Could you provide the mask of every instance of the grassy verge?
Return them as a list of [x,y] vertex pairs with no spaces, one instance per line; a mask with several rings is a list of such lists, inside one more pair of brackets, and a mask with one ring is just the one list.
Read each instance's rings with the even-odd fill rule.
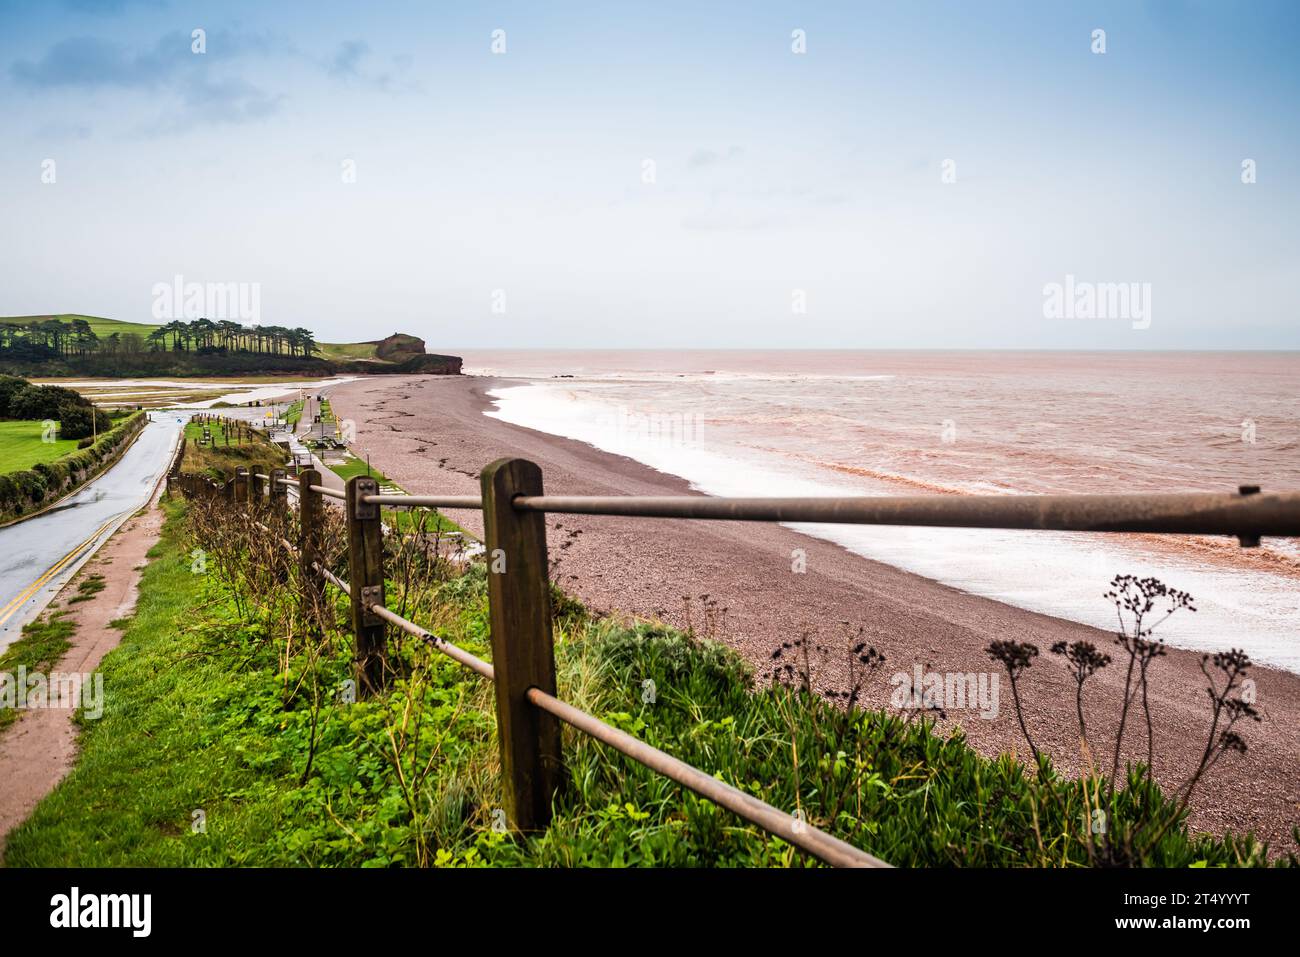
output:
[[[23,628],[22,636],[0,655],[0,683],[8,676],[10,681],[15,681],[20,667],[28,673],[50,673],[70,647],[70,639],[76,627],[66,619],[67,610],[49,611]],[[0,733],[20,717],[21,712],[7,705],[4,695],[0,694]]]
[[348,452],[344,462],[330,467],[345,482],[349,479],[358,475],[368,475],[373,477],[382,485],[395,485],[378,468],[371,466],[363,459]]
[[211,479],[222,481],[239,465],[268,475],[272,469],[284,467],[286,453],[254,429],[241,439],[236,437],[239,433],[232,427],[229,434],[230,445],[226,445],[227,435],[222,421],[208,424],[213,443],[207,446],[198,445],[204,429],[200,422],[187,422],[184,432],[187,444],[182,462],[182,472],[207,475]]
[[[546,834],[516,839],[503,831],[491,686],[421,644],[393,639],[391,652],[399,672],[390,692],[354,703],[345,692],[351,666],[345,600],[331,592],[330,623],[316,647],[280,608],[258,610],[253,586],[237,595],[215,570],[194,575],[182,504],[169,502],[166,526],[143,577],[140,603],[118,649],[104,660],[105,715],[85,725],[77,768],[10,838],[5,863],[18,866],[333,865],[547,866],[551,865],[800,866],[811,863],[791,847],[567,728],[564,743],[568,782]],[[960,735],[938,736],[929,722],[868,710],[849,711],[785,686],[755,688],[745,664],[727,648],[656,624],[593,619],[572,601],[557,602],[557,669],[562,697],[698,767],[899,866],[1075,866],[1090,863],[1086,788],[1043,767],[1033,774],[1008,757],[989,761],[970,749]],[[475,654],[489,657],[485,565],[475,563],[418,591],[393,584],[389,603]],[[1181,867],[1259,863],[1263,850],[1250,838],[1190,836],[1180,819],[1145,852],[1142,863]],[[1135,775],[1108,807],[1111,834],[1158,819],[1172,804],[1154,785]]]

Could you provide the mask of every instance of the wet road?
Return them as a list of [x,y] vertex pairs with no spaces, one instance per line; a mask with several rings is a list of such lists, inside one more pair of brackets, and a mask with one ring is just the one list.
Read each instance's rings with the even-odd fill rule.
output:
[[106,472],[49,511],[0,530],[0,653],[21,635],[22,624],[33,619],[100,544],[145,503],[167,467],[181,428],[178,419],[188,419],[188,413],[154,413],[153,419],[119,461]]

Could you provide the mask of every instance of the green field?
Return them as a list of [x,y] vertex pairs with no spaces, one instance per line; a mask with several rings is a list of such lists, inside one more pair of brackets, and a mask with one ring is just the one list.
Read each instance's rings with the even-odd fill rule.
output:
[[85,319],[89,324],[92,331],[99,337],[106,337],[116,333],[122,334],[133,333],[146,337],[160,326],[159,325],[130,322],[77,314],[59,314],[51,315],[0,317],[0,323],[33,324],[52,318],[66,323],[78,319]]
[[42,442],[43,426],[41,421],[0,421],[0,472],[8,472],[31,468],[35,464],[49,462],[75,451],[77,446],[77,439],[57,439],[52,442]]
[[327,359],[368,359],[375,358],[375,345],[371,343],[318,343],[321,355]]

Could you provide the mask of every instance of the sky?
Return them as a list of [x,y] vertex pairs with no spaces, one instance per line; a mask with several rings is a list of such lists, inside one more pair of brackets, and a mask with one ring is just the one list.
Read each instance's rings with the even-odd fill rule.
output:
[[[232,284],[257,292],[256,322],[312,328],[322,342],[373,339],[398,331],[423,336],[430,351],[496,348],[753,348],[1300,349],[1300,2],[942,3],[377,3],[120,0],[0,1],[0,214],[0,315],[76,312],[134,321],[158,321],[161,283]],[[1052,310],[1054,290],[1079,308]]]

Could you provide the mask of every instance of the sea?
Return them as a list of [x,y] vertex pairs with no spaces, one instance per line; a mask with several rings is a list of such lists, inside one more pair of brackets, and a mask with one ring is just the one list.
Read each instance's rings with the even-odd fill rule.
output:
[[[1230,492],[1245,484],[1272,490],[1300,490],[1300,353],[1223,352],[657,351],[483,351],[465,354],[465,372],[500,378],[488,415],[536,430],[576,439],[685,479],[701,492],[717,495],[860,495],[1195,492]],[[1300,673],[1300,541],[1270,538],[1253,550],[1226,538],[794,524],[800,530],[861,554],[985,598],[1114,631],[1116,612],[1104,595],[1114,574],[1152,575],[1194,596],[1196,612],[1181,611],[1159,626],[1155,635],[1173,646],[1206,651],[1243,647],[1258,662]]]

